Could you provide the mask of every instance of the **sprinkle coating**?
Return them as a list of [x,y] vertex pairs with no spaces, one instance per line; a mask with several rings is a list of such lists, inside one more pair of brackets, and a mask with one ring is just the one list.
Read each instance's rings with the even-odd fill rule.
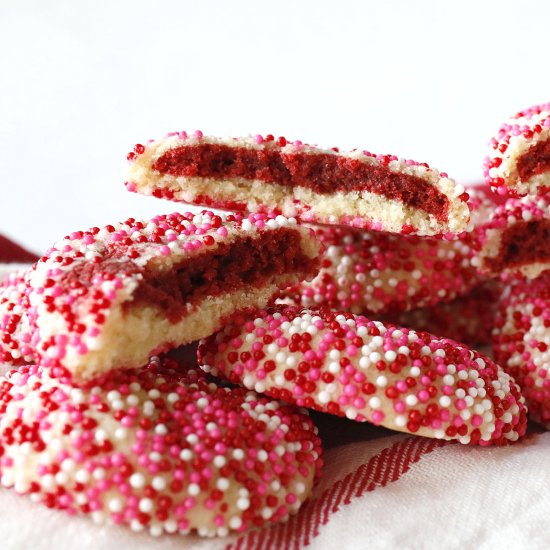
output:
[[206,372],[223,376],[250,389],[303,406],[360,421],[367,421],[395,430],[443,439],[456,439],[462,443],[502,445],[516,441],[526,430],[526,411],[523,398],[513,379],[488,358],[453,341],[375,321],[348,313],[280,306],[236,317],[235,321],[199,345],[199,364]]
[[316,428],[305,413],[243,389],[222,388],[209,381],[203,373],[166,358],[152,358],[148,366],[138,370],[113,372],[80,388],[50,376],[47,369],[37,365],[24,366],[0,379],[0,483],[51,508],[59,508],[70,514],[87,514],[96,522],[128,525],[134,531],[148,530],[151,534],[196,532],[204,536],[224,536],[231,532],[282,520],[295,513],[310,491],[315,476],[319,474],[321,450]]
[[550,277],[548,274],[533,280],[518,280],[504,290],[500,299],[493,334],[493,351],[495,359],[517,382],[521,388],[529,409],[529,417],[550,429],[550,379],[549,375],[550,357]]
[[319,274],[310,282],[299,283],[283,292],[280,297],[304,307],[326,306],[334,310],[346,310],[356,314],[393,313],[433,305],[440,302],[445,302],[467,293],[480,282],[480,275],[472,264],[476,243],[469,236],[455,241],[407,236],[378,232],[365,232],[343,228],[317,227],[315,231],[325,250]]

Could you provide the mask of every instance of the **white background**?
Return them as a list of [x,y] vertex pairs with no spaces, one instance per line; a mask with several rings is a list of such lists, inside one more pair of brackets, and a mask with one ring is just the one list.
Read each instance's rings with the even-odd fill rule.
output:
[[480,179],[485,146],[503,118],[531,104],[550,101],[550,2],[544,1],[331,1],[115,1],[0,1],[0,230],[39,252],[71,230],[175,210],[178,205],[128,194],[123,187],[126,155],[134,144],[173,130],[203,130],[204,134],[227,135],[270,133],[326,146],[357,147],[429,162],[463,183]]

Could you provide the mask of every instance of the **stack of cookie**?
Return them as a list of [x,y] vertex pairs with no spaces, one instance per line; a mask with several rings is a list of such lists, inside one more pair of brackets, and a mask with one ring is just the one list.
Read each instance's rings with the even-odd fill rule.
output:
[[[289,517],[309,495],[322,465],[320,439],[306,408],[413,434],[487,446],[514,443],[527,431],[526,404],[513,377],[489,358],[468,346],[487,343],[495,298],[509,282],[496,280],[507,267],[504,253],[494,253],[496,237],[510,250],[515,239],[504,236],[498,221],[510,204],[484,186],[466,190],[429,165],[363,151],[341,152],[267,136],[221,139],[179,132],[133,148],[127,188],[132,191],[230,212],[184,212],[73,232],[52,247],[30,270],[12,275],[2,284],[0,298],[1,361],[15,366],[0,382],[0,482],[46,505],[156,534],[169,532],[223,535]],[[531,252],[521,257],[522,274],[537,269]],[[517,340],[504,321],[496,321],[507,343]],[[534,165],[543,165],[545,147],[538,146]],[[534,315],[542,308],[538,303],[521,305]],[[532,330],[540,335],[548,307]],[[506,289],[503,296],[524,296]],[[535,346],[543,355],[543,337]],[[516,369],[516,358],[503,365]],[[513,324],[524,317],[512,312]]]
[[550,425],[550,274],[550,163],[550,102],[529,108],[516,114],[503,124],[491,144],[491,152],[484,162],[486,179],[496,193],[508,198],[505,204],[495,210],[481,237],[482,248],[480,253],[479,268],[485,275],[502,278],[505,287],[500,297],[493,332],[493,351],[495,358],[517,381],[528,404],[531,418],[549,429]]
[[240,388],[221,387],[196,367],[196,358],[156,356],[212,334],[244,307],[265,307],[278,290],[317,273],[320,249],[310,230],[282,217],[223,215],[207,212],[159,216],[147,221],[128,220],[118,224],[71,233],[53,247],[28,271],[12,275],[3,283],[0,320],[2,360],[19,366],[0,381],[0,483],[43,503],[73,513],[89,513],[97,523],[105,520],[158,534],[172,532],[220,535],[288,517],[308,497],[321,465],[321,448],[316,428],[305,412]]

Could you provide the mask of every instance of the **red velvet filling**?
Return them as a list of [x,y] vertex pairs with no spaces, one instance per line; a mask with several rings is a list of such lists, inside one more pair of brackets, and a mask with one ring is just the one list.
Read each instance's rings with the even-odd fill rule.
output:
[[314,272],[317,261],[304,256],[301,250],[300,236],[296,232],[280,229],[266,234],[259,239],[243,238],[229,244],[222,244],[217,249],[194,258],[182,261],[169,272],[159,276],[158,272],[148,268],[144,273],[144,279],[134,293],[134,300],[123,305],[126,311],[133,307],[153,304],[161,309],[171,323],[177,323],[187,314],[187,305],[197,303],[207,296],[215,296],[247,287],[260,287],[270,278],[279,274],[300,272],[305,274]]
[[190,146],[181,146],[167,151],[153,164],[153,168],[161,173],[176,176],[212,178],[220,179],[229,178],[239,178],[275,183],[289,187],[299,186],[309,188],[318,193],[323,194],[365,190],[395,200],[433,215],[440,221],[446,221],[448,213],[448,199],[436,188],[419,177],[393,172],[383,166],[368,164],[359,160],[327,154],[315,154],[301,153],[285,154],[277,149],[253,149],[205,143],[200,145]]
[[550,220],[537,220],[528,222],[520,222],[513,225],[504,232],[502,236],[498,255],[494,258],[486,258],[486,265],[494,272],[501,272],[504,268],[511,267],[517,267],[539,262],[546,262],[550,261]]
[[534,176],[550,170],[550,138],[545,141],[542,141],[534,145],[525,152],[517,161],[517,169],[521,180],[525,181]]

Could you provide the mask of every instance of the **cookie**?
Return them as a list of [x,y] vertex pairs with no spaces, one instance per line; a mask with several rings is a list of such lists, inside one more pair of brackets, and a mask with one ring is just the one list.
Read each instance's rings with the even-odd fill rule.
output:
[[80,388],[50,376],[49,369],[36,365],[22,367],[0,379],[0,483],[22,494],[29,494],[33,501],[74,514],[88,514],[95,522],[128,525],[133,531],[148,530],[151,534],[196,532],[204,536],[220,535],[282,520],[295,513],[309,494],[321,464],[321,447],[316,428],[305,412],[242,389],[222,388],[207,380],[204,374],[166,358],[153,358],[144,369],[112,372]]
[[73,232],[49,250],[28,274],[27,281],[33,341],[42,364],[53,368],[62,375],[69,373],[77,380],[86,380],[111,369],[133,367],[145,363],[151,355],[207,336],[220,328],[225,320],[236,311],[250,305],[264,306],[279,289],[315,274],[318,269],[318,244],[309,230],[281,216],[272,220],[258,214],[245,219],[237,215],[221,216],[205,211],[199,214],[188,213],[157,216],[148,221],[129,219],[119,224]]
[[525,280],[516,281],[505,289],[499,302],[493,335],[493,351],[495,359],[519,384],[528,406],[530,418],[550,429],[550,277],[548,274],[533,281]]
[[343,310],[358,314],[393,314],[418,308],[429,307],[441,302],[447,302],[466,294],[483,280],[476,267],[472,262],[479,249],[477,227],[489,218],[496,205],[493,195],[484,185],[468,189],[472,215],[473,231],[461,234],[459,239],[450,241],[443,239],[399,235],[372,231],[368,232],[338,227],[319,227],[314,230],[325,247],[320,273],[310,282],[300,283],[284,291],[280,298],[287,303],[293,303],[307,308],[325,306],[335,310]]
[[526,431],[526,411],[523,398],[512,378],[488,358],[453,341],[343,312],[305,310],[295,307],[280,307],[239,316],[218,333],[203,341],[198,348],[199,364],[206,372],[226,377],[231,381],[265,394],[310,408],[359,421],[366,421],[395,430],[442,439],[456,439],[462,443],[486,445],[502,445],[516,441]]
[[543,194],[550,191],[550,102],[531,107],[516,114],[505,122],[500,128],[497,135],[490,141],[490,151],[484,162],[484,173],[486,182],[499,194],[514,197]]
[[448,176],[427,165],[389,155],[375,155],[366,151],[339,152],[336,148],[326,149],[280,138],[275,140],[272,135],[226,139],[203,136],[201,131],[188,136],[186,132],[176,132],[146,145],[138,144],[128,156],[130,165],[126,187],[131,191],[178,201],[238,211],[275,213],[298,218],[305,222],[342,225],[409,234],[430,235],[460,232],[467,227],[469,211],[463,187],[454,183]]
[[550,248],[547,244],[550,240],[550,196],[533,197],[529,196],[521,199],[510,199],[503,205],[497,208],[489,222],[480,231],[480,249],[473,262],[485,276],[494,277],[515,278],[520,277],[535,278],[550,268]]
[[416,308],[430,306],[443,301],[449,301],[468,292],[481,282],[480,276],[471,262],[474,253],[470,239],[450,241],[412,236],[404,236],[380,232],[366,232],[335,227],[319,227],[314,230],[325,247],[320,273],[310,282],[299,283],[281,293],[281,298],[304,307],[326,306],[334,310],[344,310],[359,314],[379,314],[400,312]]

